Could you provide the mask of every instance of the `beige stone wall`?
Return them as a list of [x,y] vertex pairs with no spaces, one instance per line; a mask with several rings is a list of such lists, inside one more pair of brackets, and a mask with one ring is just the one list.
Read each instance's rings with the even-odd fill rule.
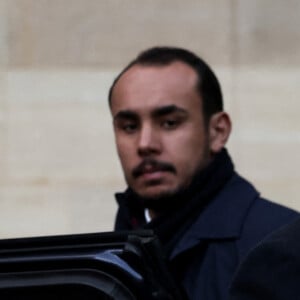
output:
[[256,184],[262,194],[277,202],[300,209],[298,182],[300,178],[300,123],[298,119],[300,88],[300,30],[300,2],[296,0],[200,0],[155,0],[0,0],[0,238],[7,237],[103,231],[112,229],[116,207],[112,193],[125,187],[114,147],[110,117],[107,105],[107,91],[112,80],[119,70],[141,50],[152,45],[171,45],[187,47],[205,58],[217,72],[223,87],[226,107],[233,117],[233,132],[229,147],[238,170]]

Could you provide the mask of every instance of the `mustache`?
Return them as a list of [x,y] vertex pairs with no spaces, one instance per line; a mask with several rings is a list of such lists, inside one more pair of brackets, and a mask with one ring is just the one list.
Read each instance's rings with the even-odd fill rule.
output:
[[154,159],[148,158],[149,159],[144,159],[140,164],[133,169],[132,174],[134,178],[136,178],[140,176],[144,173],[146,172],[146,167],[151,166],[151,170],[156,171],[166,171],[171,172],[176,174],[176,170],[174,166],[171,164],[166,162],[158,161]]

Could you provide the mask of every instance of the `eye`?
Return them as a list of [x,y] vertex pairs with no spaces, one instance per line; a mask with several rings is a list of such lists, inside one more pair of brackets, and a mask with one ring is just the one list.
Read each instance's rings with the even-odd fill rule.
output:
[[162,122],[162,127],[166,129],[174,129],[179,125],[179,121],[175,119],[167,119]]
[[133,133],[137,130],[138,126],[137,123],[133,122],[127,122],[123,124],[120,127],[123,131],[129,134]]

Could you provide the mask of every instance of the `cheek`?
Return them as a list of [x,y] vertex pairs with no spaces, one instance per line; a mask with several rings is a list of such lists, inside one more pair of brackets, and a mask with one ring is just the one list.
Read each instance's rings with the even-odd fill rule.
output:
[[178,138],[176,144],[173,143],[172,151],[173,155],[172,155],[174,160],[173,163],[178,167],[178,172],[188,173],[194,173],[194,171],[199,169],[203,165],[205,165],[208,159],[208,144],[207,139],[203,136],[194,134],[190,135],[181,136],[181,138]]
[[133,163],[132,161],[133,159],[133,150],[132,143],[128,142],[118,139],[116,142],[117,152],[121,163],[124,169],[129,168],[130,168]]
[[193,156],[188,158],[191,159],[200,152],[201,152],[203,147],[204,147],[205,141],[205,137],[200,133],[193,130],[188,130],[180,132],[178,132],[176,136],[169,138],[169,140],[165,142],[168,147],[172,146],[172,151],[177,154],[178,157],[183,159],[187,156],[192,155]]

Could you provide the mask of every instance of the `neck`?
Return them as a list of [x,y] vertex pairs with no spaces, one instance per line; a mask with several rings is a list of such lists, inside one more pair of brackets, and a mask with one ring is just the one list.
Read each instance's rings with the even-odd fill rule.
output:
[[149,213],[149,215],[151,219],[152,220],[161,215],[160,214],[158,211],[157,211],[153,209],[148,209]]

